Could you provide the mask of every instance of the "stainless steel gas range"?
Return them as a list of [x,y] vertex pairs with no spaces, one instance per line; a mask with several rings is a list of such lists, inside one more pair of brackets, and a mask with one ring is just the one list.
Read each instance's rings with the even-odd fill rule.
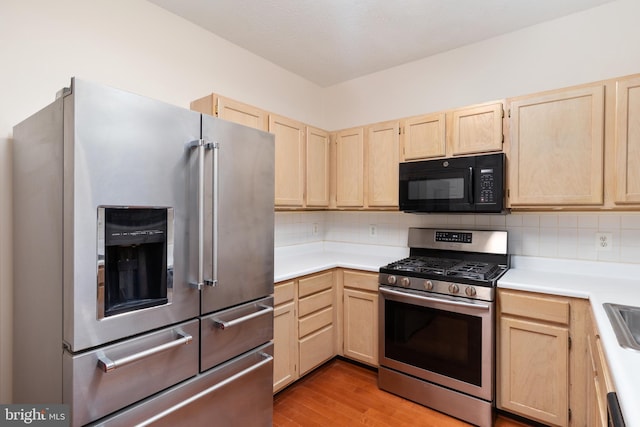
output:
[[378,386],[383,389],[476,425],[489,427],[493,424],[495,392],[495,284],[509,267],[506,231],[457,230],[443,229],[410,228],[408,241],[410,249],[410,256],[382,267],[379,274],[379,367]]

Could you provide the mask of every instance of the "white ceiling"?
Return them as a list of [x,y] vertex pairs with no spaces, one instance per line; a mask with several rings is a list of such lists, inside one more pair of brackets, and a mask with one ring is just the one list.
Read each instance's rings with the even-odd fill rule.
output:
[[614,0],[331,0],[148,0],[153,3],[190,21],[227,40],[323,87],[328,86],[520,29],[604,4]]

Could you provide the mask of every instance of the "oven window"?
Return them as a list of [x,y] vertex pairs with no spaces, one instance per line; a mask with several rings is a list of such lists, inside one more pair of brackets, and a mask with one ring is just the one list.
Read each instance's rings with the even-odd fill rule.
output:
[[464,178],[458,178],[429,179],[408,181],[408,196],[409,200],[460,200],[464,198]]
[[385,300],[385,357],[481,387],[482,347],[482,319],[478,317],[387,300]]

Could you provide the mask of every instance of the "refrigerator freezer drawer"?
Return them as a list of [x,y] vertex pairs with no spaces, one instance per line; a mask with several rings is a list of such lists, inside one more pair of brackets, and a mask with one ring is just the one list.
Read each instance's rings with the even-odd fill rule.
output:
[[273,401],[271,392],[273,376],[273,344],[269,343],[206,372],[102,420],[92,425],[109,427],[130,426],[185,426],[196,427],[223,426],[272,426]]
[[64,382],[63,388],[64,402],[71,405],[73,426],[79,426],[98,419],[198,374],[198,361],[199,341],[198,334],[199,320],[190,321],[85,353],[77,355],[65,353],[63,358]]
[[273,339],[273,296],[259,300],[215,313],[202,318],[201,323],[201,371],[205,371],[215,366],[263,344]]

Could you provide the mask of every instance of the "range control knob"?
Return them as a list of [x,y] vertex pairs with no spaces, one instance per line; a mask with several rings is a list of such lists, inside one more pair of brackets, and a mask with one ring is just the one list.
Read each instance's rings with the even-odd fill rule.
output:
[[459,288],[457,284],[450,284],[448,290],[449,288],[449,292],[455,294],[459,292]]
[[471,286],[469,286],[465,288],[465,294],[468,296],[472,297],[476,295],[476,293],[477,293],[475,288]]
[[433,284],[431,280],[425,280],[423,284],[423,285],[425,289],[430,291],[433,290]]
[[406,277],[403,277],[401,280],[401,285],[405,287],[409,287],[410,285],[410,279]]
[[396,283],[397,279],[396,276],[395,276],[392,275],[387,277],[387,282],[392,285]]

